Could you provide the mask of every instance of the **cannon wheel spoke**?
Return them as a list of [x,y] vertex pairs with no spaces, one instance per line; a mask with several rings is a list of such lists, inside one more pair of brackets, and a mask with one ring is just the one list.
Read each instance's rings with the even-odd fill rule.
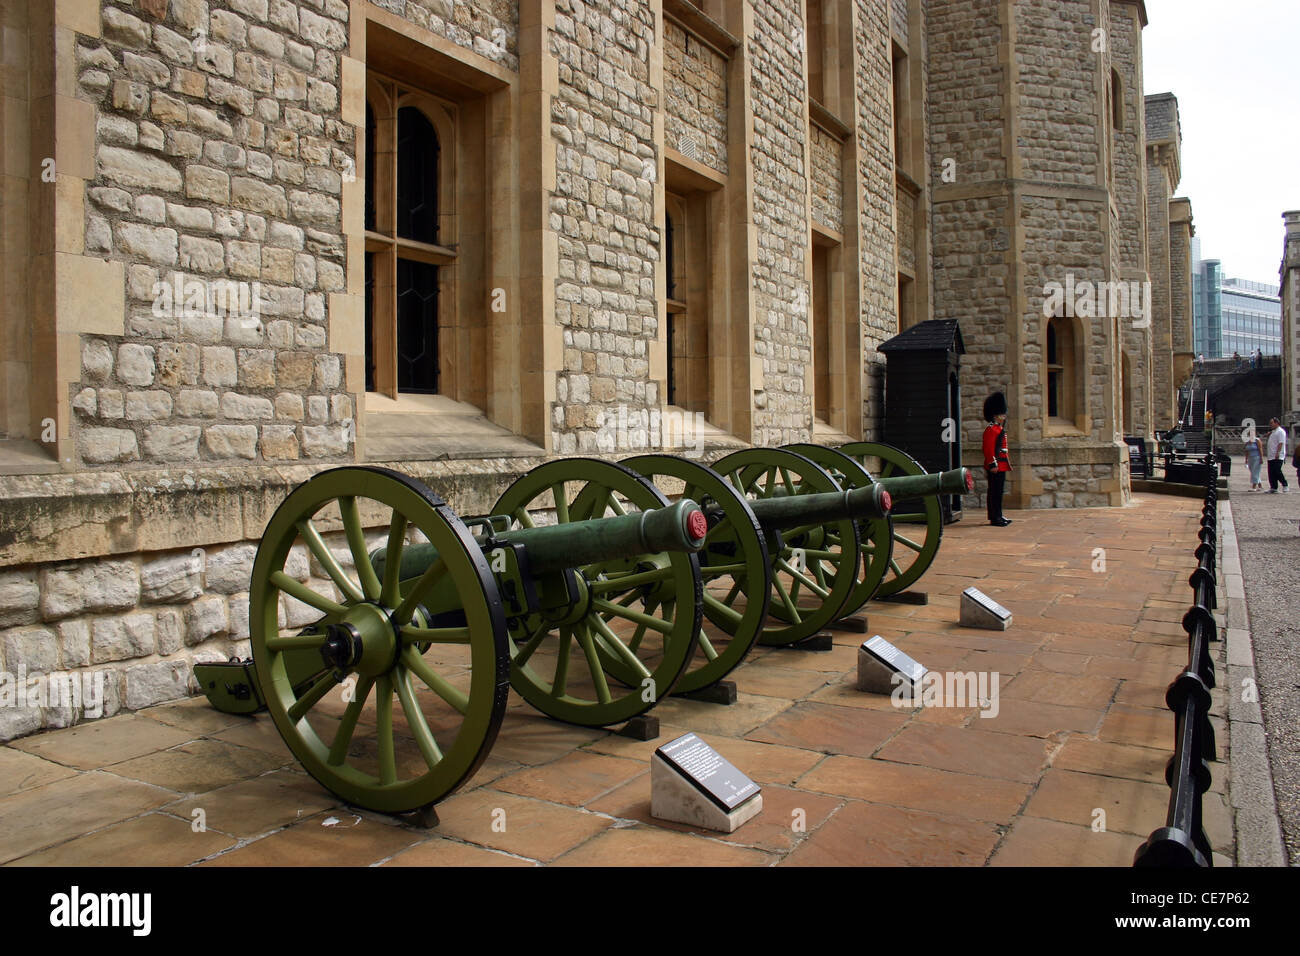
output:
[[[886,519],[869,523],[872,527],[870,537],[879,544],[888,540],[887,554],[877,554],[872,564],[873,573],[878,563],[883,570],[875,596],[884,597],[909,588],[919,580],[930,567],[939,549],[942,532],[942,507],[938,496],[930,496],[906,501]],[[923,475],[927,472],[915,459],[898,449],[882,443],[856,442],[840,447],[839,451],[865,467],[868,462],[880,461],[879,475],[882,479],[894,476]]]
[[[841,617],[853,614],[863,606],[876,594],[881,582],[889,572],[888,564],[892,548],[890,518],[866,519],[857,522],[862,560],[855,563],[853,572],[856,582],[840,610]],[[795,444],[787,447],[811,459],[830,473],[838,484],[846,490],[869,486],[876,480],[859,459],[846,454],[844,450],[809,444]],[[810,559],[823,556],[811,550],[808,553],[810,570],[821,586],[830,587],[833,573],[827,574],[821,564]],[[876,541],[886,541],[884,550],[876,545]]]
[[[632,555],[573,567],[590,603],[587,614],[560,626],[536,616],[527,618],[513,645],[512,687],[528,702],[550,716],[585,726],[604,726],[623,722],[651,708],[654,700],[643,700],[641,682],[648,676],[660,693],[678,680],[692,655],[701,612],[699,562],[689,554]],[[567,523],[622,515],[664,507],[668,500],[647,481],[628,468],[601,460],[574,458],[545,463],[516,480],[497,501],[492,513],[513,515],[520,524],[542,525],[537,515],[553,506],[556,523]],[[667,607],[655,595],[668,592],[688,599]],[[559,636],[555,646],[544,640],[547,635]],[[631,606],[641,600],[644,610]]]
[[[859,544],[855,523],[847,518],[841,521],[776,528],[784,545],[782,553],[771,555],[768,573],[770,596],[768,619],[758,640],[769,645],[795,644],[818,632],[834,620],[853,587]],[[825,464],[802,452],[804,445],[778,449],[749,449],[726,456],[715,465],[738,490],[754,499],[837,492],[842,488]],[[729,593],[723,603],[731,604],[735,596]]]
[[[509,674],[505,617],[488,596],[494,585],[483,554],[461,521],[422,483],[389,469],[349,466],[320,472],[291,492],[270,519],[255,558],[249,597],[249,629],[259,689],[279,733],[307,772],[344,801],[379,812],[401,813],[436,803],[470,778],[486,757],[504,715],[505,697],[496,690]],[[302,542],[332,586],[336,600],[285,572],[289,554]],[[436,566],[407,581],[400,581],[402,552],[417,532],[440,555]],[[347,625],[365,636],[352,667],[338,671],[322,651],[340,632],[335,625]],[[306,603],[324,616],[308,632],[294,633],[278,624],[284,595]],[[386,558],[382,581],[366,551],[367,534],[382,536]],[[450,615],[464,621],[460,627],[428,627],[429,616]],[[344,541],[356,569],[346,568],[335,551]],[[444,665],[467,682],[460,688],[443,676]],[[416,692],[412,674],[431,690]],[[395,717],[395,700],[401,703],[402,719]]]

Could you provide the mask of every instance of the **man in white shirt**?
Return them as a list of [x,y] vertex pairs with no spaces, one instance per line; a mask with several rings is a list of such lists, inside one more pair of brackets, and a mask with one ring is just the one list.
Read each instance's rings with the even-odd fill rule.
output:
[[1283,471],[1283,465],[1286,459],[1287,441],[1287,433],[1282,427],[1278,418],[1273,416],[1270,420],[1271,431],[1269,435],[1267,447],[1267,463],[1270,486],[1270,493],[1277,493],[1279,482],[1284,493],[1290,489]]

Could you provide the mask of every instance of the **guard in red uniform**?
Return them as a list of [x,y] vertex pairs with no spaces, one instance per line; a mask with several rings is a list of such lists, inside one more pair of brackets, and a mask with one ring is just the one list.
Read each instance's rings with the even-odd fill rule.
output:
[[1011,471],[1005,426],[1008,408],[1004,393],[995,392],[986,399],[983,410],[985,420],[989,423],[983,435],[983,457],[988,479],[987,509],[989,524],[996,526],[1007,526],[1013,522],[1002,515],[1002,502],[1007,472]]

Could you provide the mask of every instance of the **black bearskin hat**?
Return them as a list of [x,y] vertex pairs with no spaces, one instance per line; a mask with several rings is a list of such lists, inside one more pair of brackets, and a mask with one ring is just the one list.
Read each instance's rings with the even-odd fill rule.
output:
[[1004,394],[1000,392],[995,392],[985,399],[983,409],[984,419],[989,422],[992,422],[996,416],[1008,413],[1008,406],[1006,398]]

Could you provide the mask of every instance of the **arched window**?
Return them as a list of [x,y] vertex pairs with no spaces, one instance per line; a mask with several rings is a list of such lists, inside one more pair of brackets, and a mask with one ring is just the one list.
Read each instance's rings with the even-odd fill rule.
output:
[[1049,320],[1046,330],[1046,374],[1045,383],[1047,416],[1049,420],[1056,420],[1056,424],[1074,426],[1076,422],[1078,406],[1076,392],[1076,370],[1077,354],[1072,320],[1065,317],[1056,317]]

